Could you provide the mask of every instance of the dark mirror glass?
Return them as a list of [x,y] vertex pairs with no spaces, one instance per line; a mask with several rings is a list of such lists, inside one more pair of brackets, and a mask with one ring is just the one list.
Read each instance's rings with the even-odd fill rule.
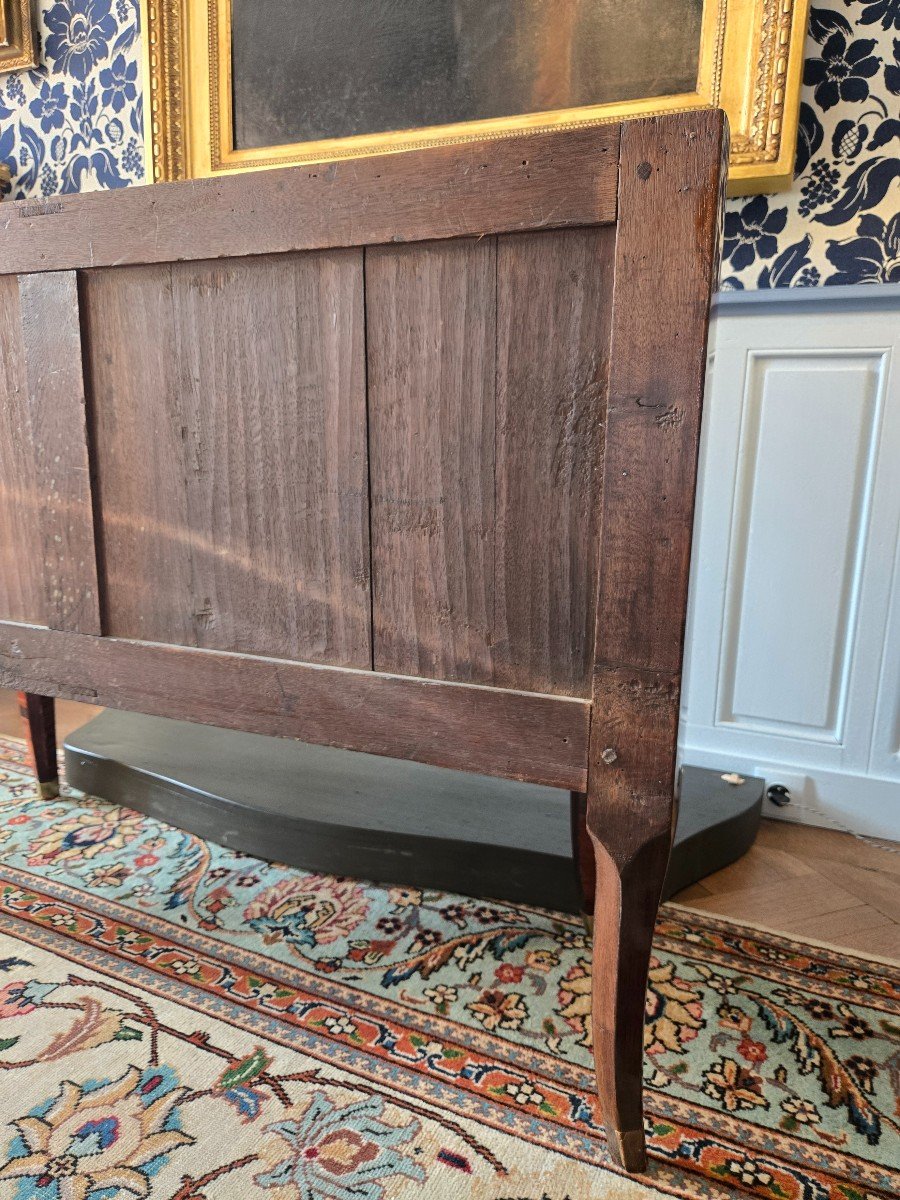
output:
[[696,88],[703,0],[275,0],[233,0],[234,143],[238,149],[422,127],[680,93]]

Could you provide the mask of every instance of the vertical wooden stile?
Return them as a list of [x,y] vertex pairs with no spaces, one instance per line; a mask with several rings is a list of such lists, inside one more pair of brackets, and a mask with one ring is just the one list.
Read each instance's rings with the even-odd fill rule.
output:
[[624,123],[621,137],[611,360],[604,469],[587,823],[595,848],[597,879],[595,903],[593,1033],[600,1096],[612,1152],[630,1169],[639,1169],[645,1160],[641,1090],[644,996],[653,928],[670,849],[675,817],[674,777],[681,671],[709,304],[718,266],[718,238],[728,133],[722,112],[711,110]]

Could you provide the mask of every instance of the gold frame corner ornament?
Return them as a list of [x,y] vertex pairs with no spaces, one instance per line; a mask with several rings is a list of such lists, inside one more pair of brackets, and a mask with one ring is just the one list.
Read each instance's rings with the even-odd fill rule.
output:
[[0,0],[0,73],[29,68],[38,65],[37,43],[31,0]]
[[628,117],[719,106],[727,112],[732,132],[728,190],[731,195],[778,190],[790,185],[795,157],[803,54],[809,0],[704,0],[697,86],[694,91],[671,96],[483,120],[411,130],[241,150],[234,148],[232,124],[231,0],[140,0],[145,81],[145,137],[148,178],[158,181],[199,177],[510,136],[527,132],[599,124]]

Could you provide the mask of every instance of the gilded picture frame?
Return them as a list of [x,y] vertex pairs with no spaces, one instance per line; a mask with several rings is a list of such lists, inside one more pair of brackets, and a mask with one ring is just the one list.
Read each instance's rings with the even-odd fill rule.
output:
[[38,63],[34,21],[30,0],[0,0],[0,73],[35,67]]
[[141,0],[146,91],[145,111],[148,178],[163,181],[314,162],[512,135],[517,133],[600,123],[627,117],[718,106],[725,108],[731,125],[730,195],[777,191],[791,182],[795,154],[803,52],[809,0],[703,0],[696,90],[675,95],[404,130],[246,149],[234,147],[232,112],[231,0]]

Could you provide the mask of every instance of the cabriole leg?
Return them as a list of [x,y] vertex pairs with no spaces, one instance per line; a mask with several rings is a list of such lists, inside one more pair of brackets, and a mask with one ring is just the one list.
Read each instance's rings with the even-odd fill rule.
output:
[[620,859],[589,820],[589,830],[595,853],[596,881],[593,948],[592,1027],[597,1084],[611,1154],[628,1172],[640,1172],[646,1167],[642,1093],[643,1041],[647,980],[654,927],[669,854],[669,838],[660,836],[639,846],[625,861]]
[[50,799],[59,795],[59,780],[57,758],[54,699],[20,691],[19,696],[19,707],[24,724],[31,762],[37,780],[40,796],[45,799]]

